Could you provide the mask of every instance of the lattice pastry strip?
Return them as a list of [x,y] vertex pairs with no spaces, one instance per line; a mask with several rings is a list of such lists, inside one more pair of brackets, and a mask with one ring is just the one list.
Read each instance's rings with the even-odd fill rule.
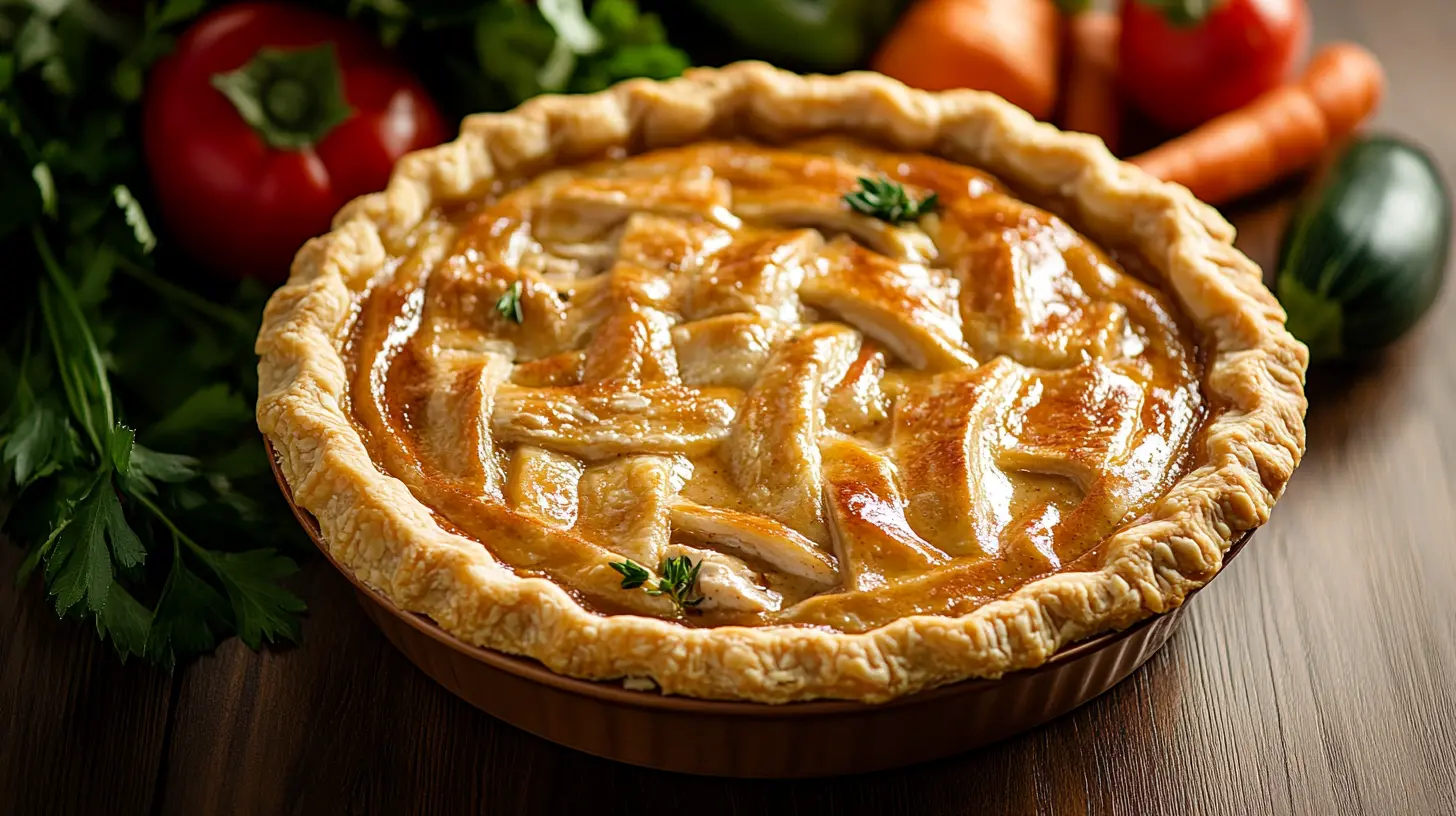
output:
[[711,255],[692,275],[681,304],[684,319],[691,320],[736,313],[756,314],[767,319],[791,323],[800,323],[799,292],[812,259],[824,244],[821,236],[813,230],[799,230],[791,232],[770,231],[749,235]]
[[993,193],[944,210],[936,232],[960,284],[960,307],[966,340],[982,354],[1006,354],[1029,366],[1059,368],[1076,365],[1086,358],[1111,359],[1140,353],[1143,342],[1156,341],[1163,352],[1178,345],[1176,324],[1165,296],[1117,270],[1105,253],[1082,238],[1059,218],[1005,195]]
[[891,464],[886,458],[848,437],[828,435],[821,444],[825,477],[825,499],[834,549],[840,563],[844,588],[854,590],[870,590],[909,576],[921,574],[949,561],[948,556],[928,543],[911,529],[905,514],[906,501],[900,493]]
[[554,527],[569,530],[578,520],[580,498],[580,483],[584,469],[582,463],[576,458],[530,445],[518,445],[512,455],[507,473],[505,498],[511,507],[532,516]]
[[809,582],[820,589],[827,589],[839,581],[839,566],[835,557],[821,548],[818,544],[785,525],[765,516],[706,506],[683,499],[673,506],[671,519],[675,528],[698,539],[769,565],[784,573]]
[[822,510],[822,487],[818,441],[822,425],[822,408],[827,388],[838,381],[858,353],[859,336],[849,328],[833,324],[822,324],[806,329],[778,346],[755,385],[748,393],[721,453],[747,505],[822,545],[829,543]]
[[893,262],[843,238],[830,243],[823,252],[824,271],[806,280],[799,296],[807,303],[835,314],[881,343],[914,368],[936,370],[973,366],[975,362],[963,344],[960,324],[953,305],[927,268],[916,264]]
[[908,501],[906,513],[910,526],[931,544],[954,556],[994,554],[1009,519],[1007,508],[1012,490],[1010,479],[995,466],[999,430],[1025,377],[1025,369],[1005,358],[997,358],[982,367],[943,374],[905,393],[895,405],[892,447]]
[[776,321],[749,314],[728,314],[676,325],[671,332],[681,375],[687,385],[699,387],[728,387],[748,390],[757,381],[775,346],[792,332],[792,327]]

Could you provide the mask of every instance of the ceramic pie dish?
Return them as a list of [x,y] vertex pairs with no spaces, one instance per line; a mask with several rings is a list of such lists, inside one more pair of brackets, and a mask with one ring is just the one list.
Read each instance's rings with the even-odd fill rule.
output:
[[385,192],[354,201],[296,259],[289,282],[271,298],[259,338],[259,422],[297,506],[316,519],[321,547],[357,583],[465,645],[533,659],[557,675],[742,706],[834,699],[880,704],[947,684],[1039,668],[1069,644],[1173,611],[1218,572],[1231,545],[1264,522],[1303,453],[1305,349],[1284,330],[1283,313],[1214,210],[1112,158],[1094,138],[1062,133],[985,93],[917,93],[881,76],[804,77],[743,63],[666,82],[632,81],[593,96],[539,98],[509,113],[468,118],[457,142],[404,158]]

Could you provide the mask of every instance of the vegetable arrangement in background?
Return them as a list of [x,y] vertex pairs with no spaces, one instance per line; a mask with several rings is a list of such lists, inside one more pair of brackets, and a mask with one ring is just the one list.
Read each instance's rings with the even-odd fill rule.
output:
[[[465,113],[505,109],[539,93],[596,91],[628,77],[675,77],[696,57],[709,63],[764,56],[792,68],[832,71],[872,67],[923,89],[975,88],[997,92],[1042,118],[1100,136],[1116,151],[1145,146],[1147,132],[1129,112],[1169,129],[1167,140],[1131,160],[1219,205],[1307,168],[1370,115],[1384,87],[1379,63],[1356,45],[1326,46],[1293,84],[1310,35],[1304,0],[1123,0],[1116,14],[1087,12],[1088,0],[693,0],[459,0],[318,0],[296,4],[157,0],[99,4],[58,0],[0,5],[0,236],[18,293],[1,305],[0,509],[5,537],[28,548],[18,578],[40,578],[62,616],[84,618],[122,654],[169,663],[237,632],[249,646],[297,638],[302,602],[279,585],[296,565],[271,547],[301,541],[272,480],[254,423],[256,333],[267,288],[248,277],[280,282],[294,253],[348,198],[382,187],[397,156],[447,139]],[[1409,328],[1429,306],[1445,272],[1450,214],[1446,189],[1428,159],[1408,145],[1377,139],[1356,144],[1292,225],[1277,285],[1293,330],[1322,357],[1378,348]],[[934,207],[868,179],[850,204],[892,220],[916,217]],[[495,304],[506,319],[522,319],[519,296]]]
[[[541,90],[592,90],[633,75],[672,76],[688,63],[682,52],[666,44],[660,23],[627,0],[599,0],[587,15],[576,0],[489,0],[417,7],[392,0],[223,6],[178,35],[208,4],[203,0],[156,0],[130,16],[77,0],[0,6],[0,235],[16,292],[1,303],[0,340],[0,502],[4,537],[27,548],[16,580],[42,580],[59,615],[85,620],[120,653],[168,665],[235,633],[250,647],[297,638],[303,602],[279,583],[297,568],[277,547],[303,552],[304,543],[272,479],[253,417],[257,361],[252,351],[267,287],[198,273],[202,268],[279,281],[298,247],[349,197],[382,187],[395,156],[450,136],[445,124],[467,111],[505,107]],[[447,119],[382,42],[414,55],[454,110]]]
[[[1225,205],[1312,167],[1372,116],[1384,93],[1384,72],[1374,55],[1358,45],[1337,42],[1321,48],[1296,80],[1291,81],[1309,47],[1311,20],[1305,0],[1120,0],[1117,13],[1091,10],[1086,0],[964,0],[918,0],[888,36],[871,63],[875,69],[923,89],[969,88],[996,92],[1036,116],[1102,138],[1109,148],[1158,178],[1182,184],[1207,203]],[[1316,358],[1340,357],[1378,349],[1408,330],[1429,306],[1445,274],[1450,204],[1433,164],[1412,147],[1375,140],[1351,150],[1332,183],[1300,218],[1280,272],[1277,293],[1289,311],[1291,332],[1309,344]],[[1397,212],[1418,206],[1425,210],[1403,230]],[[1164,137],[1141,154],[1125,148],[1151,135]]]
[[1374,111],[1384,91],[1383,72],[1371,53],[1354,44],[1338,43],[1321,49],[1298,84],[1281,86],[1257,98],[1252,104],[1212,120],[1191,131],[1130,160],[1158,178],[1183,184],[1208,203],[1222,205],[1313,165],[1330,146],[1345,138]]
[[[296,568],[272,547],[299,539],[269,483],[272,480],[252,428],[256,364],[252,346],[265,291],[255,281],[238,286],[186,276],[187,262],[173,255],[146,215],[150,199],[135,118],[146,66],[171,46],[171,31],[197,10],[198,3],[175,0],[148,8],[141,20],[110,19],[90,4],[0,7],[0,234],[12,289],[0,305],[0,495],[3,495],[5,537],[29,548],[16,577],[20,582],[42,579],[59,615],[84,619],[123,656],[141,656],[168,665],[178,656],[210,649],[218,638],[236,633],[250,646],[295,638],[302,602],[278,584]],[[167,258],[194,285],[183,287],[156,272],[159,258]]]

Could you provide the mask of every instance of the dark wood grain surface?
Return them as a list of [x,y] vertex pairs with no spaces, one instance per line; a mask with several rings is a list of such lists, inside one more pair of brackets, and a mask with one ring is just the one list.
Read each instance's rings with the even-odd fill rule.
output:
[[[35,586],[22,593],[0,583],[0,813],[263,813],[404,812],[749,814],[1158,813],[1456,814],[1456,298],[1448,288],[1440,304],[1414,335],[1378,360],[1351,368],[1314,370],[1310,375],[1309,454],[1266,529],[1218,582],[1197,598],[1183,632],[1141,672],[1092,704],[1033,732],[978,752],[908,770],[826,781],[752,782],[689,778],[626,767],[563,749],[490,719],[444,692],[398,655],[366,621],[344,580],[314,558],[296,585],[312,607],[299,648],[256,654],[233,642],[171,674],[118,662],[87,630],[57,621]],[[1393,87],[1376,127],[1408,136],[1432,149],[1449,177],[1456,169],[1456,108],[1449,102],[1456,76],[1456,4],[1449,0],[1313,0],[1318,39],[1356,38],[1384,59]],[[1287,205],[1277,199],[1234,214],[1245,250],[1268,266]],[[11,575],[21,554],[2,545],[0,575]]]

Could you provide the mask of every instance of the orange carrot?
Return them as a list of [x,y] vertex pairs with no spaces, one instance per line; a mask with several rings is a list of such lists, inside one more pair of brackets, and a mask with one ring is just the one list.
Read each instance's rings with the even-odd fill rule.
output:
[[1376,108],[1384,89],[1384,74],[1376,58],[1361,46],[1345,43],[1328,45],[1317,54],[1298,83],[1271,91],[1247,106],[1214,119],[1131,160],[1157,178],[1182,184],[1205,202],[1218,205],[1235,199],[1312,165],[1329,146],[1345,137]]
[[1117,79],[1117,62],[1120,21],[1116,15],[1103,12],[1086,12],[1070,18],[1068,28],[1065,82],[1063,90],[1062,127],[1066,130],[1087,133],[1101,137],[1109,149],[1116,153],[1121,133],[1123,107]]
[[1343,43],[1328,46],[1315,55],[1301,83],[1324,114],[1333,139],[1337,141],[1354,130],[1378,105],[1384,90],[1384,76],[1380,64],[1372,54],[1358,45]]
[[873,59],[872,68],[914,87],[930,90],[970,88],[995,92],[1041,119],[1050,115],[1057,96],[1061,16],[1053,0],[920,0],[902,16]]

